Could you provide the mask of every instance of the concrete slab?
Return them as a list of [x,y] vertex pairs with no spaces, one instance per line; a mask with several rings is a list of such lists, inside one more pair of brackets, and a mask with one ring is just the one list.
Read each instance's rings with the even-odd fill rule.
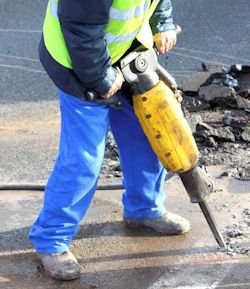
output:
[[[149,231],[128,230],[124,227],[122,221],[121,191],[97,191],[91,207],[81,225],[72,245],[72,250],[79,260],[81,267],[81,279],[71,282],[60,282],[50,279],[44,272],[27,238],[28,229],[34,220],[42,204],[42,193],[29,191],[18,192],[0,191],[0,209],[1,213],[0,238],[0,288],[6,289],[13,288],[37,289],[62,288],[100,288],[115,289],[119,288],[148,289],[170,288],[175,289],[205,289],[216,288],[245,289],[249,288],[250,282],[249,272],[250,268],[250,256],[237,254],[230,256],[220,251],[215,241],[198,206],[190,203],[186,194],[177,177],[173,177],[166,186],[167,199],[166,204],[169,209],[190,219],[193,230],[186,236],[179,236],[169,237],[157,235]],[[240,219],[243,209],[250,207],[250,182],[243,182],[226,178],[217,178],[220,174],[222,168],[212,167],[208,169],[215,179],[217,192],[209,197],[209,202],[211,207],[222,231],[228,226]],[[239,239],[243,246],[250,245],[248,238]]]

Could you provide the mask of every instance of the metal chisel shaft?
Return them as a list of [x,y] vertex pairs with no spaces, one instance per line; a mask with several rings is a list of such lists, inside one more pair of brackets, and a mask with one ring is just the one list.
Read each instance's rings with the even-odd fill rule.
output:
[[204,215],[211,230],[216,240],[220,247],[228,248],[227,247],[227,246],[223,238],[223,237],[218,228],[214,218],[208,205],[206,201],[204,200],[200,202],[199,203],[200,207]]

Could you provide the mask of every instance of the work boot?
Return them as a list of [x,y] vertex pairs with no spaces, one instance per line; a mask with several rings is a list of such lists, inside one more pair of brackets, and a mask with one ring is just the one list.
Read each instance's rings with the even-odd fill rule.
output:
[[124,218],[125,225],[130,228],[149,228],[159,233],[161,233],[167,235],[178,235],[187,233],[190,229],[190,225],[189,221],[182,217],[172,213],[168,213],[158,218],[152,219],[128,219]]
[[72,280],[80,277],[80,272],[79,265],[75,257],[72,253],[68,251],[68,252],[57,253],[49,254],[45,254],[39,253],[39,257],[40,257],[45,270],[52,278],[59,280]]

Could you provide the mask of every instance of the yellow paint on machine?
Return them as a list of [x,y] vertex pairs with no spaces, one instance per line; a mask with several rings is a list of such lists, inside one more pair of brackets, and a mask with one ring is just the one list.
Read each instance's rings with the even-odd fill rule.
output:
[[150,90],[140,95],[135,95],[133,98],[135,113],[154,151],[166,169],[175,173],[182,173],[188,171],[197,164],[199,152],[195,141],[188,123],[184,115],[179,102],[178,102],[174,93],[162,80],[157,85]]

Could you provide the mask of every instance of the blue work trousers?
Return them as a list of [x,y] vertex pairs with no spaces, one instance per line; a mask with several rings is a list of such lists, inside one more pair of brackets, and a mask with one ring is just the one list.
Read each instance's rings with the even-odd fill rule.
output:
[[126,100],[122,92],[119,92],[123,103],[123,109],[114,109],[104,105],[99,105],[88,102],[59,91],[61,115],[61,130],[59,154],[52,173],[49,179],[45,190],[44,205],[38,217],[30,231],[29,236],[37,251],[43,253],[52,253],[68,251],[72,238],[76,233],[78,225],[86,212],[96,189],[97,181],[103,159],[107,134],[110,126],[118,147],[125,191],[123,195],[124,217],[132,219],[140,219],[144,218],[151,219],[159,217],[165,213],[164,201],[165,197],[162,188],[167,173],[151,148],[134,113],[133,108]]

